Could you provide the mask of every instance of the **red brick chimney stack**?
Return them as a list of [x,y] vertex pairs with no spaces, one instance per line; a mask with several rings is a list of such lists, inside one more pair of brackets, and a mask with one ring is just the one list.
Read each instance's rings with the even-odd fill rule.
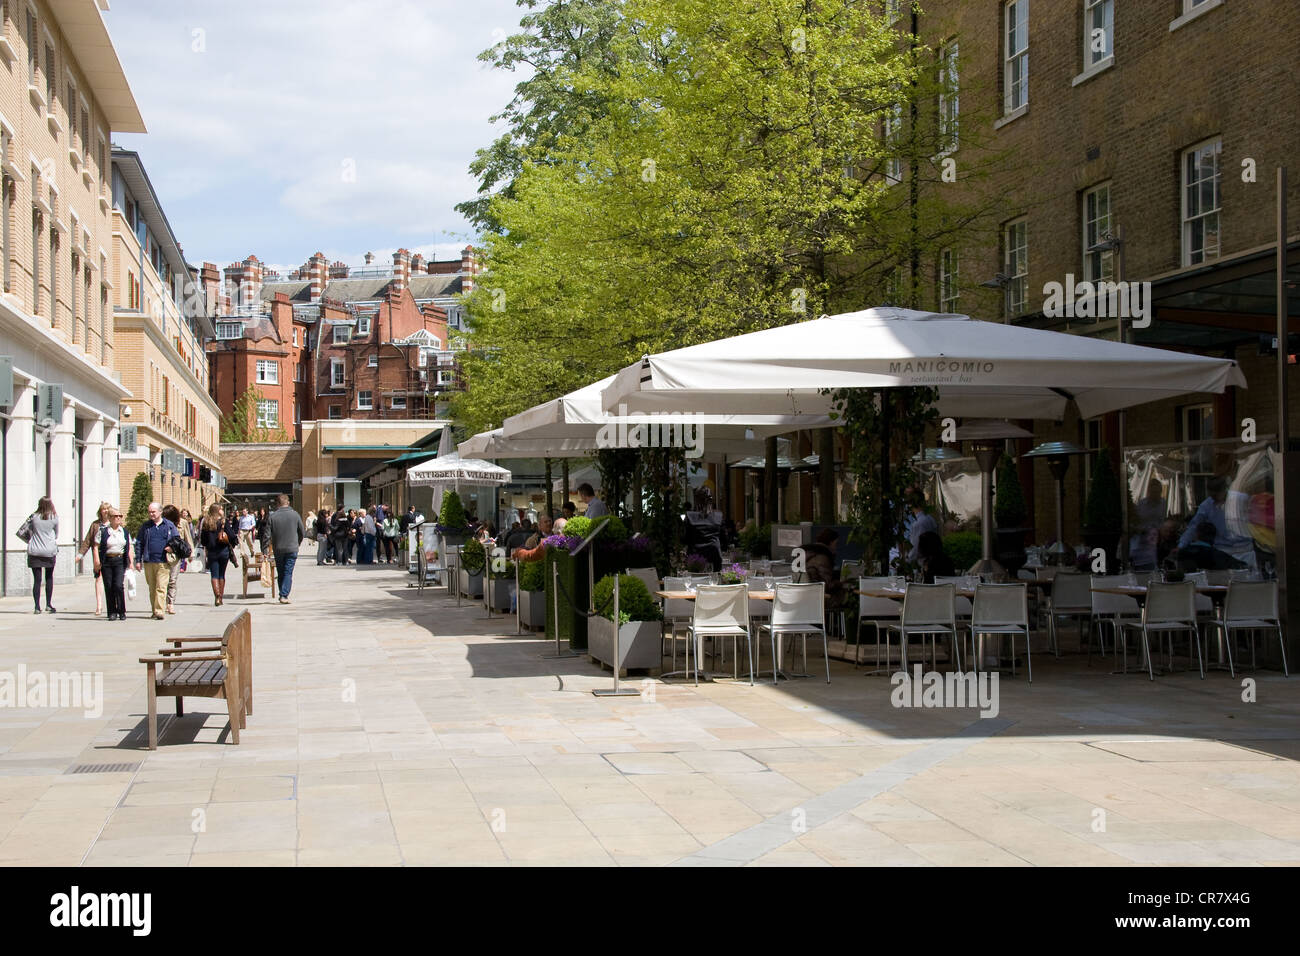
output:
[[215,315],[222,314],[220,288],[221,274],[217,266],[213,263],[205,261],[201,266],[199,281],[203,292],[206,310],[209,315]]
[[415,275],[424,274],[425,264],[424,257],[418,253],[414,253],[411,258],[411,273]]
[[291,341],[293,317],[293,309],[291,301],[285,293],[277,292],[272,299],[270,310],[271,321],[282,343],[287,344]]
[[263,269],[262,265],[255,255],[251,255],[241,263],[238,304],[250,311],[256,311],[261,290]]
[[393,256],[393,287],[395,291],[400,292],[405,291],[409,286],[411,270],[411,257],[409,251],[403,248],[397,250]]
[[471,292],[473,288],[473,276],[477,269],[472,246],[467,246],[462,250],[461,259],[462,292],[467,293]]
[[327,260],[323,253],[317,251],[309,260],[307,268],[307,277],[309,281],[309,289],[310,301],[318,302],[323,295],[329,276]]
[[341,278],[348,278],[351,268],[341,261],[336,261],[328,267],[328,275],[330,279]]

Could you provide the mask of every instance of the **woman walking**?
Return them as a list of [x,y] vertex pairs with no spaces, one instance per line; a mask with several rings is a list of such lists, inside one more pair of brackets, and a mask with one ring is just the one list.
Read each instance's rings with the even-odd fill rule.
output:
[[95,570],[102,578],[107,609],[107,620],[125,621],[125,598],[123,587],[125,571],[132,563],[132,548],[131,537],[122,524],[122,512],[115,508],[110,508],[106,524],[100,529],[95,549]]
[[237,540],[238,532],[233,522],[228,525],[222,507],[214,503],[209,508],[201,526],[200,538],[207,562],[214,599],[214,607],[223,605],[226,569],[231,557],[232,544]]
[[385,559],[386,563],[395,563],[397,559],[397,540],[399,532],[399,520],[391,513],[387,513],[382,521],[381,533]]
[[[178,535],[185,543],[191,556],[194,549],[194,541],[190,522],[183,519],[181,512],[176,506],[170,504],[163,507],[162,514],[165,519],[171,521],[177,528]],[[166,592],[166,613],[176,615],[175,601],[180,574],[183,570],[184,560],[169,550],[168,562],[172,567]]]
[[370,506],[363,514],[362,525],[362,558],[360,563],[370,564],[375,563],[375,552],[377,525],[374,506]]
[[29,516],[17,532],[19,538],[27,543],[27,564],[33,575],[33,596],[35,603],[35,613],[41,613],[40,598],[41,583],[43,575],[46,604],[46,613],[55,613],[56,609],[52,606],[53,572],[57,556],[58,519],[52,501],[49,497],[40,497],[36,511]]
[[101,570],[98,554],[100,531],[109,525],[109,514],[113,509],[111,504],[106,501],[101,503],[96,518],[91,524],[82,543],[82,548],[76,559],[79,564],[83,560],[87,552],[92,552],[92,559],[94,563],[94,570],[93,577],[96,602],[95,616],[99,616],[103,611],[103,593],[101,589]]

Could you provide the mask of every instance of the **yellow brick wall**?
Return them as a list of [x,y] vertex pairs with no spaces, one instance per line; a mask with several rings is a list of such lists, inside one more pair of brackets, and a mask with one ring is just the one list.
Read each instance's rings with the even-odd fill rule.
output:
[[[71,268],[72,246],[83,247],[82,228],[91,234],[80,266],[92,265],[90,308],[84,301],[84,278],[78,282],[78,326],[74,335],[77,347],[90,354],[96,363],[113,368],[113,337],[111,309],[102,328],[100,311],[101,249],[107,253],[112,236],[107,208],[99,203],[101,193],[111,197],[111,171],[100,168],[98,140],[104,138],[104,166],[108,167],[111,132],[79,64],[75,62],[45,2],[33,4],[38,16],[39,91],[45,94],[45,46],[47,30],[55,48],[55,101],[42,108],[29,98],[25,3],[11,2],[7,5],[11,18],[3,24],[4,34],[16,58],[0,71],[0,114],[12,136],[6,158],[23,181],[16,183],[14,200],[7,210],[11,239],[9,258],[11,280],[8,291],[28,312],[37,311],[48,324],[50,320],[50,216],[43,216],[39,254],[41,297],[40,310],[34,310],[32,202],[34,195],[48,201],[51,181],[58,192],[55,219],[70,227],[73,213],[79,223],[75,235],[68,231],[59,236],[53,331],[67,342],[73,343]],[[79,147],[92,175],[87,183],[68,155],[71,131],[66,92],[70,75],[78,91],[73,111],[79,131],[82,97],[89,106],[90,143]],[[51,130],[46,115],[53,114],[62,129]],[[37,164],[40,176],[33,176],[33,163]],[[89,317],[89,335],[84,327]]]

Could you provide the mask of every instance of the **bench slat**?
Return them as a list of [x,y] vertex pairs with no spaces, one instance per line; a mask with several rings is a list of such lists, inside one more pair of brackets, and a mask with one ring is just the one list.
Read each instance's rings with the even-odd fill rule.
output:
[[159,675],[157,682],[158,686],[176,687],[181,686],[213,686],[223,684],[228,668],[218,660],[212,662],[191,662],[172,668],[169,672]]

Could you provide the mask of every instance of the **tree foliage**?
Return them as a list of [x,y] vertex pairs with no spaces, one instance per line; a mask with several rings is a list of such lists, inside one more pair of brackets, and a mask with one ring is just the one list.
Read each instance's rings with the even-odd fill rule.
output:
[[[942,148],[930,113],[940,87],[932,57],[884,20],[879,5],[849,0],[753,0],[738,6],[691,0],[537,3],[524,0],[533,12],[523,21],[526,28],[482,56],[506,69],[527,62],[536,69],[501,115],[508,129],[474,160],[481,196],[461,208],[482,228],[485,272],[465,300],[473,349],[464,361],[468,390],[454,400],[453,413],[474,431],[599,378],[644,354],[884,301],[890,270],[951,243],[974,213],[956,208],[946,191],[911,188],[940,182]],[[916,306],[918,270],[913,267],[906,302]]]
[[124,525],[133,536],[148,518],[148,507],[152,500],[152,483],[148,472],[139,472],[133,480],[131,496],[127,514]]
[[234,402],[229,413],[222,416],[220,423],[220,440],[224,443],[245,443],[288,442],[289,438],[282,425],[278,421],[273,429],[259,425],[258,404],[264,397],[260,390],[251,385]]

